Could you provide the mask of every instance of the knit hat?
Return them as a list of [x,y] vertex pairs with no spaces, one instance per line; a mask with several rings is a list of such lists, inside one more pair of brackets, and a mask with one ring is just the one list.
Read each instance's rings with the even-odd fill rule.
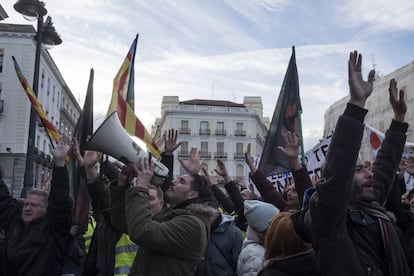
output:
[[273,217],[279,213],[279,209],[274,206],[274,205],[257,200],[244,200],[244,214],[249,225],[255,230],[259,232],[263,232],[267,229],[269,224]]

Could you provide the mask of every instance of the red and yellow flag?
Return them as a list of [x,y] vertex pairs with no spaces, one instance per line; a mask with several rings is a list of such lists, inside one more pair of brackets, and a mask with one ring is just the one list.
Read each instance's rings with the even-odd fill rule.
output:
[[49,121],[38,100],[34,92],[24,76],[14,56],[12,57],[14,64],[16,73],[19,80],[27,95],[28,96],[33,108],[34,108],[40,118],[41,121],[49,137],[54,139],[56,143],[59,143],[60,137],[60,135],[58,131],[53,124]]
[[[160,155],[160,151],[158,145],[145,128],[141,121],[136,116],[132,108],[129,103],[133,103],[135,99],[127,97],[128,93],[130,96],[130,90],[133,89],[133,77],[130,72],[133,72],[135,51],[138,36],[136,37],[125,59],[113,81],[113,92],[110,104],[107,113],[107,117],[115,111],[117,111],[119,119],[122,125],[129,134],[137,137],[144,142],[157,159]],[[132,79],[132,85],[130,84]]]

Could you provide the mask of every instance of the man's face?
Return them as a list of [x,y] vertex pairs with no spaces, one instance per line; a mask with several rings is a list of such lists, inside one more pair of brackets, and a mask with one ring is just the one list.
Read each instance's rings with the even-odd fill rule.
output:
[[373,176],[372,172],[364,166],[364,163],[359,159],[356,164],[355,169],[353,180],[352,198],[356,200],[364,201],[369,202],[376,200],[374,185]]
[[45,216],[47,208],[43,201],[43,197],[39,196],[40,195],[29,194],[24,201],[24,205],[22,211],[22,218],[24,223],[26,224],[38,218]]
[[152,214],[154,214],[158,212],[163,208],[164,204],[164,200],[163,200],[158,197],[157,190],[153,189],[150,189],[148,190],[149,194],[150,202],[150,207]]
[[194,191],[192,191],[191,184],[194,178],[191,176],[187,174],[180,176],[177,179],[173,180],[170,186],[165,192],[165,198],[166,202],[172,205],[175,205],[188,199],[195,198],[198,196],[198,192]]
[[299,199],[295,186],[295,184],[291,184],[287,190],[286,189],[287,205],[289,208],[290,209],[299,209],[300,207]]

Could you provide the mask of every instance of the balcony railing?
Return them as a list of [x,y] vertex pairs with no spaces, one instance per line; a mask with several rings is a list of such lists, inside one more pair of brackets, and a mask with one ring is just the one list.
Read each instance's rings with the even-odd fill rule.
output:
[[234,136],[246,136],[246,131],[244,130],[235,130],[234,132]]
[[211,157],[211,152],[205,152],[201,151],[200,153],[200,157],[203,158],[205,158],[210,159]]
[[199,135],[210,135],[210,129],[199,129]]
[[216,129],[215,131],[215,135],[220,136],[226,136],[226,130],[222,129]]
[[244,153],[242,152],[237,152],[235,153],[234,154],[234,159],[244,159],[245,157]]
[[189,128],[179,128],[179,134],[190,134],[191,133],[191,129]]
[[189,154],[190,156],[188,149],[187,151],[183,150],[179,150],[181,151],[178,151],[178,157],[189,157]]
[[216,159],[223,158],[227,159],[227,152],[214,152],[214,158]]

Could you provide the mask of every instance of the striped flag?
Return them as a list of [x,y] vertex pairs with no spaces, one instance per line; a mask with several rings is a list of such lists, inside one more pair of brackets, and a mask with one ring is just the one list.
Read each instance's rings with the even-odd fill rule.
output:
[[157,159],[160,155],[160,151],[158,145],[145,128],[141,121],[136,116],[134,112],[134,64],[135,54],[138,37],[137,35],[131,46],[131,47],[124,61],[114,79],[113,84],[113,92],[110,104],[107,113],[107,117],[115,111],[117,111],[119,119],[122,125],[129,134],[137,137],[144,142]]
[[53,124],[49,121],[38,100],[34,92],[27,81],[22,72],[14,56],[12,56],[17,76],[29,99],[33,107],[37,113],[50,139],[52,139],[53,138],[57,145],[58,142],[59,144],[60,136],[60,135],[58,131]]

